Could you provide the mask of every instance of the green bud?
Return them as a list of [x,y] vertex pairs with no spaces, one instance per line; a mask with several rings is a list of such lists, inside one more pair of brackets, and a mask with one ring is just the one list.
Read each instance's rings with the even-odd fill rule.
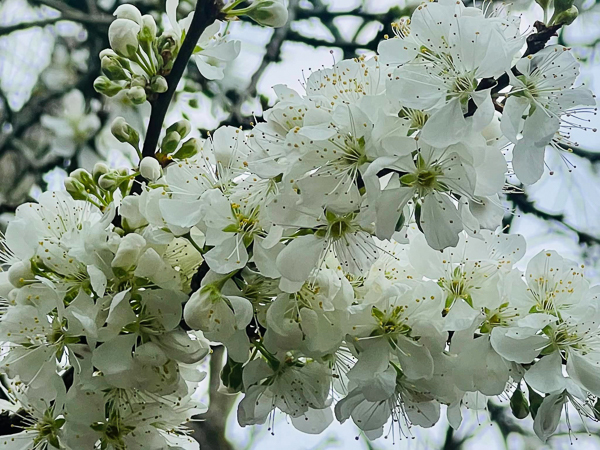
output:
[[163,93],[167,91],[168,89],[168,85],[166,80],[163,76],[159,75],[155,75],[157,76],[154,76],[151,82],[150,87],[151,90],[156,93]]
[[147,83],[147,79],[144,77],[140,75],[134,75],[131,80],[130,85],[132,87],[140,87],[145,88],[145,87]]
[[136,148],[139,144],[139,133],[125,121],[125,119],[121,117],[116,117],[113,121],[111,125],[111,131],[114,136],[121,142],[130,144]]
[[191,124],[188,120],[184,119],[183,119],[176,122],[167,128],[167,134],[171,132],[177,132],[182,139],[184,138],[190,133],[191,129]]
[[141,17],[142,21],[142,25],[141,30],[139,36],[140,40],[146,42],[152,42],[156,37],[157,31],[157,27],[156,23],[154,19],[151,15],[145,15]]
[[554,16],[556,16],[560,13],[569,9],[573,6],[573,0],[554,0]]
[[195,138],[191,138],[184,143],[181,147],[173,156],[177,159],[184,159],[189,158],[195,155],[200,151],[201,147],[199,140]]
[[176,150],[182,137],[176,132],[172,131],[167,133],[161,144],[161,149],[162,153],[167,154],[172,152]]
[[98,185],[103,189],[107,191],[110,191],[115,190],[118,184],[117,175],[114,173],[108,173],[101,176],[100,177],[98,181]]
[[71,196],[75,200],[87,200],[87,195],[85,187],[81,182],[71,177],[67,177],[64,181],[64,185],[66,190]]
[[101,176],[111,171],[110,170],[110,169],[105,163],[99,162],[97,163],[96,163],[93,169],[92,174],[94,181],[97,182],[100,176]]
[[163,62],[163,70],[169,70],[172,68],[174,60],[179,50],[180,44],[181,46],[180,38],[173,30],[169,30],[162,33],[162,35],[158,38],[157,45],[158,52],[162,58]]
[[112,97],[118,93],[124,88],[119,84],[113,82],[105,76],[99,76],[94,82],[94,89],[99,93],[107,96]]
[[576,6],[572,6],[566,10],[561,12],[554,17],[553,22],[556,26],[557,25],[567,26],[573,23],[578,16],[578,10]]
[[138,35],[141,28],[139,24],[132,20],[122,18],[118,18],[112,22],[109,28],[108,35],[111,48],[119,55],[123,57],[131,58],[135,57],[139,46]]
[[80,182],[85,186],[88,187],[94,184],[94,181],[92,175],[86,170],[82,168],[79,168],[70,173],[69,177]]
[[277,28],[286,25],[288,18],[288,13],[287,9],[281,0],[257,0],[250,7],[240,10],[235,10],[231,11],[231,14],[244,15],[250,18],[259,24],[264,26]]
[[104,56],[101,60],[101,69],[104,75],[105,75],[111,80],[126,80],[129,78],[120,64],[117,59],[109,56]]
[[127,96],[131,102],[137,105],[144,103],[146,100],[146,93],[144,88],[140,86],[136,86],[127,90],[126,93]]

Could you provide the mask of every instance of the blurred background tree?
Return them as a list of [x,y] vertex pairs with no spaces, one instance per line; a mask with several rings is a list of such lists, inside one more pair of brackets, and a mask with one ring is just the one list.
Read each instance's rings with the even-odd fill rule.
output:
[[[93,91],[93,81],[100,73],[99,51],[108,47],[107,31],[120,0],[1,0],[0,15],[0,230],[19,204],[37,198],[42,191],[62,189],[63,178],[78,166],[90,169],[100,159],[113,167],[136,167],[137,155],[125,144],[120,143],[109,133],[113,117],[123,116],[143,134],[150,112],[148,104],[133,107],[124,96],[107,98]],[[195,69],[188,70],[178,88],[171,114],[191,119],[197,136],[204,137],[220,125],[248,127],[275,100],[271,85],[284,82],[300,90],[304,81],[296,79],[299,75],[346,58],[373,53],[386,34],[392,34],[391,22],[411,14],[419,0],[289,0],[290,21],[282,29],[264,29],[249,22],[231,23],[231,36],[243,40],[242,55],[228,68],[225,79],[219,82],[204,80]],[[571,135],[578,143],[570,153],[552,152],[544,179],[533,188],[513,187],[506,196],[506,225],[527,237],[531,255],[543,248],[553,248],[574,259],[586,261],[590,277],[600,282],[600,203],[596,202],[600,192],[600,141],[591,130],[571,129]],[[357,432],[346,427],[321,437],[292,445],[285,422],[278,426],[284,436],[263,441],[268,429],[235,430],[233,412],[237,398],[219,393],[219,365],[208,363],[207,400],[210,406],[203,420],[194,424],[195,434],[203,449],[256,448],[260,446],[295,448],[334,448],[350,441],[354,448],[380,448],[388,445],[353,440]],[[457,432],[441,422],[433,431],[418,432],[416,448],[462,449],[475,448],[492,438],[492,448],[542,448],[538,440],[526,431],[532,425],[522,426],[498,400],[489,402],[489,417],[475,417]],[[600,93],[600,1],[575,0],[581,16],[557,37],[558,43],[573,47],[583,63],[582,80]],[[578,420],[571,423],[575,434],[564,433],[553,439],[552,447],[558,448],[575,438],[599,447],[600,441],[582,430]],[[165,0],[130,0],[145,14],[152,14],[160,26],[164,21]],[[518,0],[509,7],[514,11],[522,11],[524,23],[531,24],[541,12],[532,0]],[[182,0],[178,11],[182,18],[193,10],[196,0]],[[591,129],[598,126],[598,118],[590,116],[590,123],[581,124]],[[223,358],[223,348],[216,347],[212,359]]]

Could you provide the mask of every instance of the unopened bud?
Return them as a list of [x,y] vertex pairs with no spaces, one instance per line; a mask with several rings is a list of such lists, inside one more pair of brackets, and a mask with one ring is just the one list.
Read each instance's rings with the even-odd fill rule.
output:
[[64,185],[66,190],[71,196],[75,200],[87,200],[87,195],[85,186],[79,181],[71,177],[66,177],[64,181]]
[[99,162],[94,165],[94,167],[92,173],[93,179],[97,182],[100,176],[110,172],[110,168],[105,163]]
[[103,49],[99,54],[99,58],[101,59],[105,57],[105,56],[112,57],[118,57],[117,53],[113,50],[109,48],[107,49]]
[[259,24],[264,26],[277,28],[286,25],[288,18],[288,12],[286,7],[281,1],[273,0],[257,0],[249,7],[239,12],[239,14],[247,16]]
[[86,170],[82,168],[78,168],[71,172],[69,176],[70,177],[82,183],[83,185],[88,186],[92,184],[93,184],[93,178],[91,174]]
[[576,6],[571,6],[568,10],[563,11],[556,15],[554,20],[554,24],[557,25],[567,26],[573,23],[578,16],[578,10]]
[[561,12],[569,10],[573,5],[573,0],[554,0],[554,16],[558,16]]
[[126,94],[130,101],[135,104],[141,104],[145,102],[146,100],[146,93],[144,88],[140,86],[136,86],[131,88],[126,91]]
[[141,29],[139,37],[141,41],[150,42],[154,41],[156,37],[157,31],[157,27],[156,23],[154,19],[151,15],[143,15],[142,20]]
[[151,90],[156,93],[163,93],[167,91],[168,89],[168,85],[166,80],[163,76],[159,75],[153,77],[150,87]]
[[101,69],[104,75],[105,75],[111,80],[126,80],[129,78],[120,64],[116,58],[108,56],[103,56],[101,62]]
[[191,129],[191,124],[188,120],[184,119],[183,119],[176,122],[167,128],[167,134],[173,131],[177,132],[182,139],[184,138],[190,133]]
[[110,24],[108,35],[111,48],[119,55],[124,57],[131,58],[135,56],[139,45],[138,38],[138,34],[140,30],[140,25],[134,21],[127,19],[122,19],[118,18]]
[[140,87],[145,88],[145,87],[147,83],[147,79],[144,77],[140,75],[134,75],[131,80],[130,85],[132,87]]
[[138,8],[130,4],[123,4],[116,8],[113,14],[115,16],[119,19],[127,19],[136,23],[141,26],[142,24],[142,15]]
[[172,131],[167,133],[161,144],[161,149],[162,153],[166,154],[174,152],[179,144],[181,137],[176,131]]
[[102,189],[108,191],[112,191],[117,188],[118,181],[116,177],[116,174],[112,173],[108,173],[103,175],[99,177],[98,184]]
[[183,143],[182,147],[173,155],[177,159],[184,159],[189,158],[195,155],[200,151],[201,145],[198,139],[192,138]]
[[96,78],[94,82],[94,89],[99,93],[105,95],[109,97],[113,97],[123,89],[123,86],[110,80],[105,76],[101,76]]
[[135,147],[139,145],[139,135],[137,131],[127,123],[123,117],[118,117],[113,120],[111,127],[111,132],[120,142],[132,144]]
[[141,161],[139,166],[140,174],[149,181],[154,182],[162,176],[162,172],[161,167],[159,163],[156,158],[152,157],[144,157]]

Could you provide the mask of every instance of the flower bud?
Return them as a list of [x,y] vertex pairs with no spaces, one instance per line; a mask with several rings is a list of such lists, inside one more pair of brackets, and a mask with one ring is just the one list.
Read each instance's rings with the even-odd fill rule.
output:
[[118,181],[116,177],[116,174],[112,173],[108,173],[103,175],[99,177],[98,182],[99,187],[104,190],[108,191],[112,191],[117,188]]
[[91,174],[86,170],[82,168],[78,168],[70,173],[69,177],[74,179],[82,183],[83,185],[88,186],[92,184],[93,184],[93,178]]
[[19,261],[14,264],[9,268],[8,273],[8,280],[13,286],[18,288],[24,286],[28,280],[33,280],[34,276],[31,270],[31,263],[27,260],[25,261]]
[[110,24],[108,35],[111,48],[120,56],[131,58],[135,56],[139,45],[138,38],[138,34],[140,30],[140,25],[131,20],[125,19],[117,19]]
[[138,8],[130,4],[123,4],[116,8],[113,14],[115,16],[119,19],[126,19],[134,22],[141,26],[142,24],[142,15]]
[[123,86],[117,83],[115,83],[110,80],[105,76],[101,76],[96,78],[94,82],[94,89],[99,93],[107,96],[108,97],[113,97],[123,89]]
[[71,196],[75,200],[87,200],[87,195],[85,186],[79,181],[71,177],[66,177],[64,181],[64,185],[66,190]]
[[139,145],[139,135],[137,131],[127,123],[123,117],[118,117],[113,120],[111,127],[111,132],[119,142],[128,143],[135,147]]
[[142,18],[141,29],[139,37],[141,41],[150,42],[154,41],[156,37],[157,31],[157,27],[156,23],[154,19],[151,15],[143,15]]
[[176,150],[182,137],[176,131],[172,131],[167,133],[161,144],[161,152],[165,154],[171,153]]
[[112,267],[117,267],[127,269],[136,265],[143,249],[146,247],[146,240],[140,235],[133,233],[131,233],[122,238],[119,244],[119,247],[111,264]]
[[562,12],[569,10],[573,5],[573,0],[554,0],[554,15],[555,17],[559,15]]
[[191,138],[184,143],[181,147],[174,155],[175,159],[184,159],[189,158],[195,155],[200,151],[201,145],[198,139],[194,138]]
[[190,133],[191,129],[191,124],[188,120],[184,119],[183,119],[176,122],[167,128],[167,134],[173,131],[177,132],[182,139],[184,138]]
[[99,177],[105,174],[110,172],[110,168],[105,163],[99,162],[94,165],[94,167],[92,173],[93,179],[98,182]]
[[167,91],[168,89],[168,85],[166,80],[163,76],[159,75],[153,77],[150,87],[151,90],[156,93],[163,93]]
[[180,38],[173,30],[169,30],[162,33],[162,34],[158,39],[157,44],[158,52],[161,56],[163,60],[163,70],[166,70],[172,68],[174,57],[179,51]]
[[146,95],[145,90],[143,87],[139,86],[135,86],[126,91],[126,94],[132,103],[137,104],[141,104],[145,102],[146,100]]
[[578,16],[578,10],[576,6],[571,6],[568,10],[563,11],[556,15],[554,20],[554,24],[557,25],[567,26],[573,23]]
[[131,80],[130,85],[132,87],[140,87],[145,88],[146,84],[147,84],[147,80],[145,77],[138,75],[134,75]]
[[286,25],[288,18],[288,12],[286,7],[281,1],[273,0],[264,0],[262,1],[258,0],[245,10],[239,12],[249,17],[260,25],[277,28]]
[[162,175],[161,167],[159,163],[156,158],[152,157],[144,157],[141,161],[139,167],[141,175],[148,180],[154,182],[159,179]]
[[103,74],[107,76],[111,80],[126,80],[129,78],[116,58],[108,56],[104,56],[101,60],[101,69]]
[[105,57],[105,56],[118,58],[117,57],[119,56],[112,49],[108,48],[103,50],[99,53],[99,58],[101,59]]

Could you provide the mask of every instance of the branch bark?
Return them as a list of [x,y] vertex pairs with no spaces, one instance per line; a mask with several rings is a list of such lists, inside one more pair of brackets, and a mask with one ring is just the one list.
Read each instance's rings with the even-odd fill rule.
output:
[[154,156],[162,128],[165,117],[179,82],[185,70],[188,61],[192,55],[198,41],[203,31],[217,19],[218,19],[221,13],[221,4],[219,0],[198,0],[195,12],[186,37],[183,43],[170,73],[166,78],[168,85],[168,90],[164,93],[160,95],[152,106],[152,110],[142,152],[142,156]]
[[228,395],[219,393],[218,389],[220,385],[220,374],[223,364],[223,359],[225,350],[223,346],[217,346],[212,348],[209,373],[209,394],[210,396],[208,412],[201,417],[202,421],[193,423],[194,432],[193,436],[199,443],[202,450],[233,450],[231,443],[227,440],[225,435],[228,416],[236,400],[236,395]]

